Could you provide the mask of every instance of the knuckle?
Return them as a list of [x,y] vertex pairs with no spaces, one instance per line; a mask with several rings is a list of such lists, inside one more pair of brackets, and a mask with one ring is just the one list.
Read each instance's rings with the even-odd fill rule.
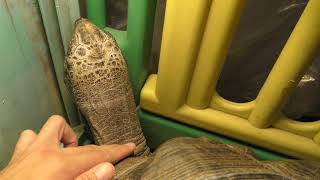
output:
[[98,153],[99,153],[104,156],[108,159],[110,158],[110,150],[108,149],[102,148],[100,145],[97,149]]
[[21,132],[20,137],[31,136],[35,135],[35,132],[33,130],[27,129],[25,130],[24,130]]
[[62,116],[58,115],[53,115],[49,117],[48,121],[50,122],[54,122],[59,124],[63,124],[67,122],[65,120]]
[[29,129],[22,131],[20,134],[18,141],[17,141],[15,149],[18,151],[22,150],[26,148],[27,148],[27,144],[33,140],[36,136],[35,132]]
[[87,146],[88,150],[97,150],[98,148],[98,146],[96,145],[87,145],[86,148]]
[[36,151],[39,156],[39,157],[43,158],[44,157],[50,157],[56,154],[56,152],[54,150],[42,148],[40,148]]
[[111,157],[110,153],[108,153],[102,152],[104,156],[107,161],[111,161],[112,157]]
[[85,147],[87,152],[94,152],[100,154],[101,156],[103,152],[99,146],[95,145],[86,145]]
[[91,152],[94,152],[98,155],[96,156],[102,157],[107,161],[111,160],[112,156],[111,158],[110,151],[108,149],[104,149],[100,146],[94,145],[87,145],[87,150]]

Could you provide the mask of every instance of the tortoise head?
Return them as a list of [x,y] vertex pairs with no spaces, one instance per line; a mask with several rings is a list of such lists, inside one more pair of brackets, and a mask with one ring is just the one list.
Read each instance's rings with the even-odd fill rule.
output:
[[117,45],[113,37],[109,32],[105,32],[92,23],[88,19],[81,18],[76,21],[72,37],[70,42],[69,47],[67,54],[67,58],[72,59],[78,60],[83,59],[88,59],[92,60],[99,59],[103,58],[107,51],[114,47],[118,46]]
[[109,62],[110,65],[112,59],[120,58],[121,53],[115,40],[110,33],[102,30],[88,20],[81,18],[75,22],[75,26],[74,29],[65,61],[65,76],[67,84],[72,84],[70,80],[74,79],[78,79],[78,81],[89,78],[94,79],[94,74],[101,74],[101,69],[105,74],[107,71],[107,63]]

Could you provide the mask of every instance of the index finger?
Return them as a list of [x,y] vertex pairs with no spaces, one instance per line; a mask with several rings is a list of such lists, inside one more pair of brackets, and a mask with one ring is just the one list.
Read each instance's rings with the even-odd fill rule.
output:
[[97,163],[105,162],[109,162],[113,164],[114,164],[133,153],[136,147],[137,146],[133,143],[129,143],[121,145],[117,144],[107,145],[100,145],[102,146],[92,145],[82,146],[69,148],[64,150],[68,157],[75,158],[74,162],[87,164],[90,161]]
[[65,153],[66,161],[67,162],[66,167],[74,167],[74,168],[71,173],[76,173],[80,174],[88,170],[98,164],[104,162],[109,162],[113,164],[114,164],[121,160],[130,155],[134,152],[136,146],[132,143],[126,143],[128,144],[120,145],[101,145],[103,146],[90,145],[78,147],[74,147],[63,149],[63,153]]

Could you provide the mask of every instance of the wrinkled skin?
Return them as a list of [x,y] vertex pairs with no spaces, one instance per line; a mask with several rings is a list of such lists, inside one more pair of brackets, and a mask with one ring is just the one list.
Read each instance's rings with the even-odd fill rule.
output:
[[74,31],[65,62],[65,82],[70,88],[77,104],[81,111],[88,121],[96,144],[121,144],[130,142],[134,142],[137,146],[135,154],[138,155],[148,154],[149,151],[136,114],[133,94],[128,76],[127,67],[118,45],[110,33],[106,33],[102,31],[85,19],[76,20]]
[[246,148],[239,146],[228,145],[205,138],[197,138],[182,137],[169,140],[160,146],[153,154],[146,157],[135,157],[129,158],[119,163],[116,167],[116,179],[295,179],[299,180],[306,179],[320,179],[320,164],[315,162],[311,162],[299,160],[283,161],[259,161],[254,158],[253,153]]
[[[258,161],[252,156],[252,152],[245,148],[227,145],[211,140],[203,138],[198,139],[190,138],[177,138],[166,142],[157,149],[153,154],[149,153],[149,149],[146,145],[135,111],[135,106],[126,66],[125,62],[116,42],[110,33],[102,31],[85,19],[81,19],[76,22],[75,29],[66,60],[66,83],[70,86],[76,102],[88,121],[97,144],[123,143],[131,141],[135,142],[138,147],[136,153],[136,157],[127,158],[116,165],[116,179],[320,179],[320,165],[314,162],[300,161]],[[303,169],[303,171],[299,171],[295,169]]]

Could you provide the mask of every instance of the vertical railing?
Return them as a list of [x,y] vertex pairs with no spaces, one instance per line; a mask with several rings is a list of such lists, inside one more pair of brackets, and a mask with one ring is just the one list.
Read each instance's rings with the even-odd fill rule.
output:
[[282,105],[300,79],[319,51],[320,47],[320,0],[310,0],[261,90],[256,100],[246,103],[238,103],[229,101],[218,95],[215,88],[236,28],[246,0],[215,0],[191,1],[173,0],[167,2],[158,73],[150,76],[142,91],[141,108],[181,122],[231,137],[300,158],[320,160],[320,121],[310,122],[300,122],[284,117],[280,112]]
[[165,111],[174,111],[185,102],[189,83],[192,75],[191,70],[193,69],[201,39],[210,5],[211,0],[191,1],[186,2],[181,0],[174,1],[167,1],[165,18],[162,41],[158,74],[156,89],[156,94],[161,104],[166,104]]
[[153,31],[154,20],[156,5],[156,0],[128,0],[128,15],[127,38],[128,42],[125,55],[127,59],[127,63],[129,68],[129,75],[133,86],[136,102],[138,103],[140,99],[140,92],[144,84],[148,74],[148,70],[150,61],[151,48]]
[[304,73],[311,64],[320,49],[320,22],[319,18],[320,8],[320,0],[310,0],[297,24],[292,33],[273,68],[261,90],[256,100],[256,105],[249,118],[250,122],[255,126],[261,128],[265,128],[271,125],[273,121],[278,114],[287,97],[289,96],[300,80]]
[[88,19],[89,19],[96,25],[101,28],[105,28],[107,24],[106,18],[107,20],[106,13],[106,0],[86,0],[86,5],[87,15]]
[[192,78],[187,104],[192,107],[198,109],[202,109],[207,108],[211,100],[212,96],[215,91],[216,84],[219,78],[220,74],[222,68],[234,33],[240,18],[241,13],[245,4],[245,0],[226,0],[222,1],[214,1],[211,3],[211,7],[205,30],[203,36],[198,56],[197,62]]

